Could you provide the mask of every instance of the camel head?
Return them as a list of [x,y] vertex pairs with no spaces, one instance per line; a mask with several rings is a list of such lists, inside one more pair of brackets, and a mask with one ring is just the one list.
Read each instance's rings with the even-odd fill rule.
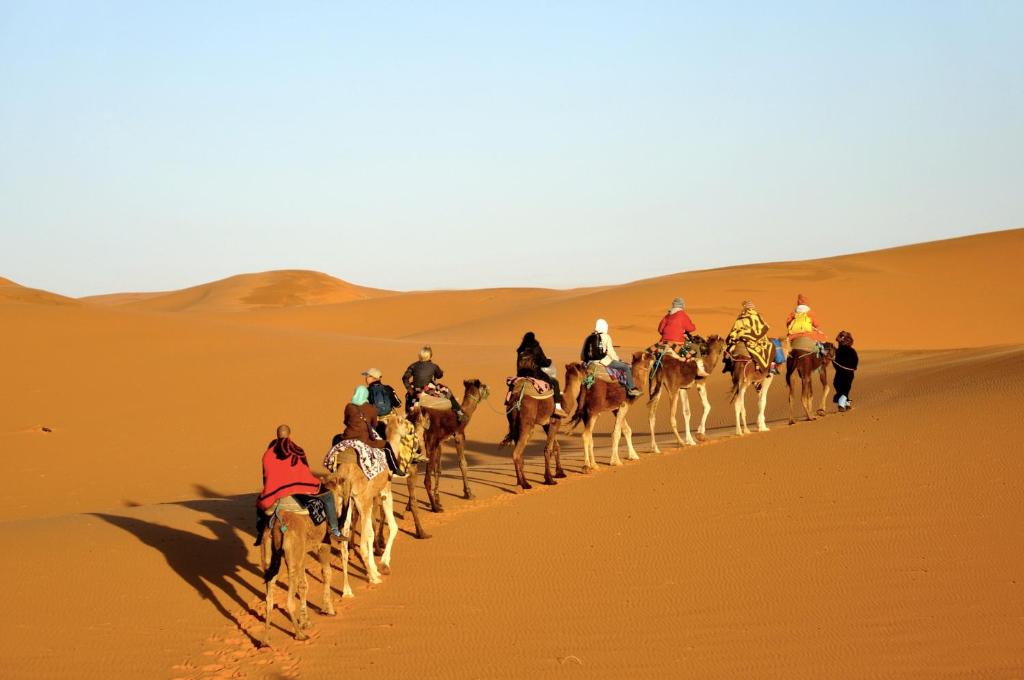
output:
[[830,342],[825,342],[824,345],[824,349],[823,360],[828,363],[832,362],[835,358],[836,352],[836,346]]
[[487,385],[483,383],[478,379],[468,379],[464,381],[465,395],[465,399],[472,399],[477,402],[489,398],[489,389]]
[[707,352],[705,356],[705,368],[707,372],[711,373],[721,360],[725,351],[725,339],[715,334],[707,337]]
[[649,390],[649,384],[650,372],[652,364],[650,357],[643,352],[639,351],[632,354],[632,367],[634,383],[641,392],[647,393]]
[[563,403],[566,409],[574,409],[581,390],[582,380],[585,372],[584,365],[580,362],[574,362],[565,365],[564,377],[564,383],[562,391],[563,399]]

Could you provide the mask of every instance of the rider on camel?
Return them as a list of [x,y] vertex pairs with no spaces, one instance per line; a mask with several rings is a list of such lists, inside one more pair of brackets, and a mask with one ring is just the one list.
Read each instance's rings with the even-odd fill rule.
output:
[[[728,356],[734,359],[741,357],[749,357],[762,371],[767,370],[773,373],[777,372],[773,356],[775,352],[775,347],[767,335],[769,327],[763,320],[758,312],[754,303],[750,300],[743,301],[742,309],[726,339],[726,351]],[[732,370],[727,365],[725,370]]]
[[338,514],[331,491],[323,492],[320,481],[311,471],[304,450],[290,439],[290,429],[288,425],[280,425],[277,430],[276,438],[270,442],[262,458],[263,488],[256,501],[257,515],[256,545],[260,544],[270,517],[276,513],[279,503],[285,503],[292,506],[297,510],[302,506],[290,498],[294,494],[316,496],[324,503],[330,534],[338,540],[344,537],[338,526]]
[[[682,358],[686,358],[687,354],[686,347],[691,343],[690,335],[696,331],[696,327],[692,320],[684,309],[684,300],[680,297],[676,297],[673,301],[670,309],[659,324],[658,329],[661,345],[667,345]],[[697,374],[700,378],[709,376],[704,367],[703,357],[696,357]]]
[[403,383],[407,389],[406,404],[407,410],[412,408],[418,401],[421,394],[425,392],[434,396],[448,399],[460,422],[465,422],[469,419],[462,410],[461,406],[449,388],[437,382],[443,375],[442,369],[436,364],[432,362],[432,347],[424,346],[419,353],[419,360],[409,366],[403,376]]
[[[585,362],[596,361],[606,367],[622,371],[626,379],[626,387],[628,396],[635,397],[641,394],[640,390],[636,388],[631,365],[620,360],[616,352],[614,344],[609,334],[609,329],[607,321],[603,319],[598,319],[595,324],[595,328],[584,344],[584,349],[582,358]],[[591,345],[590,339],[593,335],[596,340],[596,355],[588,352],[588,346]]]
[[517,350],[517,359],[516,376],[533,378],[552,385],[555,415],[561,418],[568,418],[562,407],[560,387],[556,371],[550,368],[553,361],[546,356],[533,331],[525,333]]
[[805,351],[811,351],[819,345],[827,340],[827,336],[822,332],[804,294],[798,294],[796,307],[788,316],[786,320],[788,338],[793,349]]

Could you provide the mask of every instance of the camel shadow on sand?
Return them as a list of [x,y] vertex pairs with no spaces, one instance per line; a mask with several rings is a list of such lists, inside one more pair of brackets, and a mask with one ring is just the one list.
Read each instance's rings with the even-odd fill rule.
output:
[[[244,612],[250,611],[250,606],[245,600],[250,594],[262,598],[264,594],[252,584],[262,582],[262,573],[250,563],[248,543],[235,530],[244,527],[248,529],[253,520],[239,521],[247,504],[251,515],[251,494],[232,498],[207,499],[174,503],[214,516],[200,520],[197,524],[212,533],[212,537],[147,521],[138,517],[105,513],[90,513],[94,516],[131,534],[144,544],[162,553],[169,567],[205,600],[210,602],[220,614],[244,631],[239,614],[231,611],[223,602],[224,596]],[[250,636],[254,644],[259,642]]]

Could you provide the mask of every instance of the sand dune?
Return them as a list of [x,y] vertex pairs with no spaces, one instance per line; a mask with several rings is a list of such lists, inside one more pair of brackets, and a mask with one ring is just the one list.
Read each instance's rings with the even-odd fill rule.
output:
[[[0,420],[0,476],[9,481],[0,538],[18,552],[0,570],[13,589],[1,624],[0,667],[6,677],[317,677],[344,668],[407,677],[522,677],[526,675],[717,677],[1022,676],[1024,592],[1021,588],[1022,462],[1018,454],[1024,327],[1012,293],[1024,229],[808,262],[756,265],[686,273],[618,286],[575,290],[513,289],[400,293],[367,290],[312,272],[267,272],[163,294],[131,294],[76,300],[0,280],[0,315],[19,330],[2,339],[7,364]],[[788,428],[782,384],[769,393],[770,434],[732,439],[725,376],[711,377],[713,442],[698,448],[649,457],[643,407],[630,414],[643,461],[589,477],[579,476],[579,438],[563,437],[571,475],[562,485],[515,496],[509,454],[495,447],[506,429],[501,399],[515,344],[525,329],[536,331],[558,363],[571,361],[595,316],[605,316],[625,351],[647,345],[670,298],[683,294],[701,330],[724,333],[744,297],[753,297],[777,328],[798,291],[809,295],[829,332],[852,329],[863,357],[854,412]],[[362,580],[336,620],[318,619],[315,640],[302,646],[276,629],[274,650],[257,652],[251,642],[260,582],[249,532],[261,452],[278,424],[287,421],[314,461],[325,448],[362,369],[375,364],[395,383],[421,342],[431,342],[452,386],[475,376],[492,385],[492,398],[477,411],[468,433],[475,502],[455,499],[461,485],[449,453],[442,487],[450,511],[428,518],[434,540],[397,539],[394,575],[371,592]],[[530,479],[539,480],[539,440],[528,451]],[[598,462],[608,462],[608,439],[598,438]]]
[[375,297],[388,292],[369,288],[360,287],[318,272],[298,270],[277,271],[239,275],[177,291],[153,293],[119,293],[81,298],[89,302],[144,311],[203,312],[230,312],[264,308],[294,307],[311,305],[332,304]]

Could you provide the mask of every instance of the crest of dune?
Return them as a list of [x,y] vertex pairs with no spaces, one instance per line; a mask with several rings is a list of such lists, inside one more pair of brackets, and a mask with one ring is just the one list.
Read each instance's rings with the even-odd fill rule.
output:
[[379,296],[383,291],[360,287],[319,272],[300,270],[281,270],[238,275],[176,291],[152,293],[120,293],[82,298],[90,302],[142,311],[181,312],[231,312],[267,308],[285,308],[342,303]]

